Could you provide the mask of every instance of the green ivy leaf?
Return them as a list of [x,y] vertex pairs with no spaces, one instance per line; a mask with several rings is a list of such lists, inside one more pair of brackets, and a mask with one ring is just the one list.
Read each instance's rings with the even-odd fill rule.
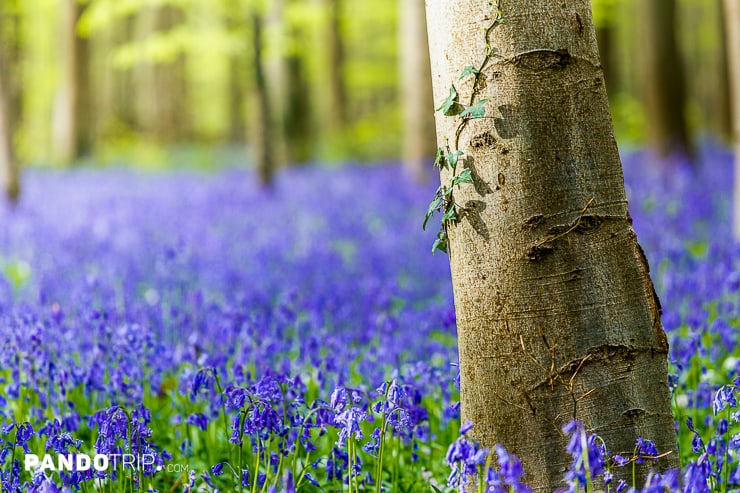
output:
[[430,204],[424,220],[422,228],[425,230],[429,220],[433,215],[435,211],[439,208],[442,202],[441,198],[436,197]]
[[470,65],[467,65],[463,70],[459,77],[459,81],[466,77],[472,75],[477,75],[480,71],[474,67]]
[[438,147],[436,157],[434,163],[434,167],[442,169],[441,168],[444,166],[445,162],[445,157],[444,148],[440,147]]
[[448,153],[446,158],[448,163],[449,163],[452,168],[455,169],[459,159],[464,153],[463,152],[458,150],[454,152]]
[[433,244],[432,249],[432,255],[438,250],[444,253],[447,253],[447,236],[444,231],[440,231],[437,236],[437,238]]
[[472,118],[482,118],[485,114],[485,104],[489,99],[482,99],[471,106],[466,108],[460,113],[460,117],[464,117],[468,116]]
[[455,222],[458,220],[457,211],[456,207],[453,205],[449,210],[444,213],[442,220],[445,221],[451,222]]
[[459,104],[458,99],[459,95],[453,84],[451,85],[449,94],[447,98],[435,111],[440,111],[446,116],[452,116],[460,114],[464,110],[463,106]]
[[463,183],[472,183],[472,177],[471,170],[469,169],[465,169],[457,176],[453,178],[453,183],[456,185]]

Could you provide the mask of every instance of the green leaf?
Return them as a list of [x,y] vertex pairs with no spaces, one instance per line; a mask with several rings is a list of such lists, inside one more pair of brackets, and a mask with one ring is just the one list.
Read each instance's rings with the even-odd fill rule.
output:
[[457,176],[453,178],[453,183],[456,185],[463,183],[472,183],[472,177],[471,170],[469,169],[465,169]]
[[438,147],[436,157],[434,163],[434,167],[440,168],[440,169],[444,166],[445,160],[444,148],[440,147]]
[[449,94],[447,98],[435,111],[440,111],[446,116],[451,116],[458,115],[464,109],[462,105],[459,104],[458,99],[459,96],[456,89],[455,89],[454,85],[451,85]]
[[436,493],[442,493],[442,492],[439,488],[432,484],[430,484],[430,486],[434,491]]
[[453,169],[456,168],[460,155],[461,157],[464,153],[463,152],[458,150],[454,152],[448,153],[446,158],[448,162]]
[[438,250],[442,252],[447,253],[447,234],[442,231],[438,234],[437,238],[433,244],[432,249],[433,254]]
[[424,220],[422,228],[425,230],[429,220],[433,215],[435,211],[439,208],[442,202],[442,198],[435,198],[430,204]]
[[459,81],[460,80],[470,75],[477,75],[480,71],[474,67],[470,65],[467,65],[463,70],[459,77]]
[[442,219],[443,221],[456,222],[458,219],[456,207],[453,206],[445,213]]
[[485,114],[485,104],[489,99],[482,99],[471,106],[466,108],[460,114],[461,117],[471,116],[469,117],[473,118],[482,118]]

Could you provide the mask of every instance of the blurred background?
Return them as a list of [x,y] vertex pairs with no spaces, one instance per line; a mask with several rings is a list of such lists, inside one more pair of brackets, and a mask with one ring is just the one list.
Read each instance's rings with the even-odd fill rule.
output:
[[[377,162],[403,159],[410,173],[422,180],[427,167],[423,159],[434,156],[433,103],[431,96],[423,0],[0,0],[0,83],[11,149],[21,166],[124,165],[150,169],[177,167],[215,168],[226,164],[254,166],[266,182],[277,167],[306,163]],[[722,0],[592,0],[593,9],[617,137],[622,148],[649,147],[657,157],[692,156],[706,143],[729,143],[731,128],[726,40]]]

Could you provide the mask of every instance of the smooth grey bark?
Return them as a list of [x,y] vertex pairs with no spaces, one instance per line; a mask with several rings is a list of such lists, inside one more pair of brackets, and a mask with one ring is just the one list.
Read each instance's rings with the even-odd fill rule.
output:
[[399,21],[401,92],[403,119],[403,144],[402,155],[405,168],[417,181],[424,181],[427,175],[424,165],[426,160],[435,155],[435,137],[429,52],[427,39],[424,0],[401,0]]
[[[487,99],[485,116],[462,123],[460,117],[436,113],[437,143],[464,152],[459,168],[470,170],[474,182],[455,186],[452,197],[459,208],[460,221],[448,227],[450,259],[458,330],[462,420],[476,424],[470,434],[489,449],[499,442],[521,458],[528,482],[536,492],[551,492],[563,485],[563,473],[572,460],[566,456],[562,426],[576,418],[590,431],[603,437],[611,453],[631,456],[638,436],[654,440],[660,452],[672,452],[658,463],[658,468],[679,466],[667,373],[668,344],[660,320],[660,306],[650,278],[647,260],[637,241],[628,209],[620,160],[612,126],[589,0],[572,0],[554,9],[550,0],[508,0],[499,3],[504,21],[484,36],[495,15],[483,0],[426,0],[435,101],[439,104],[448,96],[451,83],[457,87],[460,103],[468,104],[475,77],[458,78],[466,65],[480,66],[489,45],[497,50],[481,73],[480,91],[475,100]],[[441,182],[450,183],[450,166],[443,168]],[[615,474],[631,481],[631,470],[615,470]]]
[[733,233],[736,241],[740,241],[740,3],[736,0],[724,0],[724,15],[727,40],[727,48],[730,95],[732,107],[732,123],[734,142],[735,158],[734,171],[735,169],[733,208]]
[[79,100],[87,95],[82,94],[81,79],[80,56],[84,55],[77,33],[77,23],[82,12],[82,6],[75,0],[63,0],[62,7],[60,34],[60,57],[63,61],[63,68],[61,81],[55,100],[53,128],[53,147],[55,157],[64,164],[70,164],[80,157],[81,130],[83,122],[79,110],[83,102]]
[[683,63],[677,41],[676,16],[676,0],[651,0],[637,2],[641,44],[638,50],[643,98],[646,110],[648,141],[653,150],[661,157],[667,157],[675,152],[693,159],[695,153],[685,114],[687,97],[686,92],[686,79],[683,68]]
[[282,166],[288,163],[288,153],[285,133],[287,113],[288,97],[289,72],[286,54],[287,49],[286,28],[284,14],[286,6],[284,0],[271,0],[265,20],[265,31],[266,37],[269,41],[269,48],[266,52],[264,58],[266,86],[270,88],[268,92],[270,113],[269,117],[271,144],[273,159],[278,166]]

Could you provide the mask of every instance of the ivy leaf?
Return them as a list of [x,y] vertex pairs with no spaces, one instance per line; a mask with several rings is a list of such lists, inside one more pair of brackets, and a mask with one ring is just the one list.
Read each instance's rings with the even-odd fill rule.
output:
[[468,66],[465,66],[462,72],[459,77],[459,81],[466,77],[470,75],[477,75],[480,71],[474,67],[470,65],[466,65]]
[[446,116],[452,116],[460,114],[464,110],[463,106],[459,104],[458,99],[459,95],[453,84],[451,85],[449,94],[447,98],[435,111],[440,111]]
[[456,207],[453,205],[449,210],[444,213],[442,220],[444,221],[451,222],[455,222],[458,220],[457,211]]
[[433,244],[432,249],[432,255],[438,250],[442,252],[447,253],[447,236],[444,231],[440,231],[437,236],[437,238]]
[[458,150],[454,152],[448,153],[446,158],[448,163],[449,163],[452,168],[455,169],[458,162],[460,155],[461,157],[464,153],[463,152]]
[[438,147],[436,157],[434,163],[434,167],[439,168],[441,169],[444,165],[445,163],[445,159],[444,148],[440,147]]
[[489,99],[482,99],[471,106],[467,107],[460,113],[460,117],[464,117],[468,116],[472,118],[482,118],[485,114],[485,104]]
[[435,197],[435,198],[430,204],[423,223],[422,229],[425,230],[429,220],[433,215],[436,210],[440,207],[442,200],[443,199]]
[[453,178],[453,184],[456,185],[463,183],[472,183],[472,179],[471,170],[469,169],[465,169],[457,176]]

